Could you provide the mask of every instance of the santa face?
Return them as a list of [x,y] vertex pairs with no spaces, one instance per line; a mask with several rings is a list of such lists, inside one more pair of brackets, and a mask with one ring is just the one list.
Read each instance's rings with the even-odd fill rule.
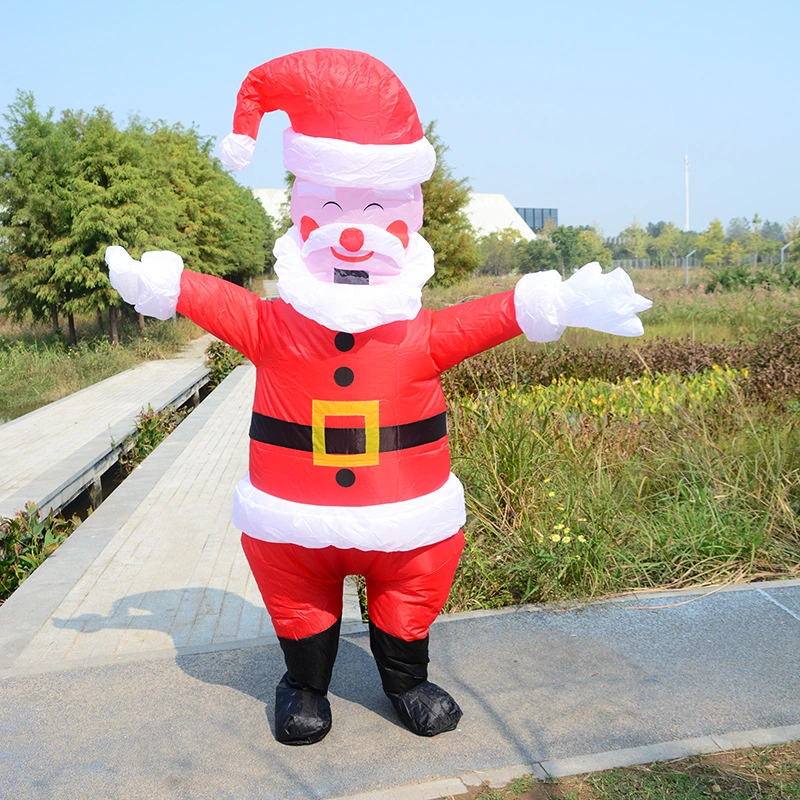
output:
[[413,319],[421,310],[421,289],[434,272],[433,251],[418,232],[422,224],[422,194],[420,185],[404,190],[379,190],[325,187],[297,178],[292,192],[291,215],[295,225],[274,245],[280,297],[305,316],[333,330],[355,333],[394,321]]
[[404,190],[384,190],[326,187],[298,178],[293,187],[290,207],[291,217],[299,232],[303,243],[302,257],[309,273],[322,282],[374,286],[390,281],[402,272],[406,261],[410,237],[422,227],[422,194],[420,185]]

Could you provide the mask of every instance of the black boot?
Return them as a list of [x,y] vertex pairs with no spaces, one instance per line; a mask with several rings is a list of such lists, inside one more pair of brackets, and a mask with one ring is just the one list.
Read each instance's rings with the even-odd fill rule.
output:
[[287,670],[276,689],[275,722],[275,733],[277,741],[290,745],[304,745],[316,743],[326,736],[332,725],[330,704],[326,696],[338,647],[341,619],[324,632],[297,640],[278,638],[284,654]]
[[422,736],[432,736],[455,729],[462,715],[462,711],[454,699],[444,690],[427,680],[428,650],[428,638],[408,642],[382,631],[370,622],[370,645],[378,667],[384,689],[404,725],[415,734]]

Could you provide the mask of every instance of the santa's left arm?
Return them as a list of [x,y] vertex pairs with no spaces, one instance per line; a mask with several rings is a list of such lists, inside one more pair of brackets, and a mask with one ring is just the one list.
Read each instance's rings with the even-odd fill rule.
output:
[[105,260],[109,267],[109,281],[127,303],[132,304],[139,313],[164,320],[179,312],[254,361],[259,347],[259,311],[262,301],[257,295],[243,288],[213,276],[184,270],[182,258],[172,251],[146,251],[139,261],[133,259],[122,246],[111,246],[106,249]]
[[558,340],[566,327],[584,327],[603,332],[626,336],[637,336],[643,334],[643,326],[637,315],[652,305],[650,301],[636,293],[630,277],[621,268],[604,275],[599,264],[594,262],[581,268],[565,282],[556,270],[524,275],[513,290],[434,312],[431,331],[431,354],[439,368],[444,371],[464,359],[512,338],[522,332],[530,341],[545,342]]

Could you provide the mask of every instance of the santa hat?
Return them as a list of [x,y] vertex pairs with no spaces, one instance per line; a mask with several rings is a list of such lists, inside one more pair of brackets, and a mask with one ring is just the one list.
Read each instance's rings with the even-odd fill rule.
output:
[[435,151],[424,135],[417,112],[408,92],[395,74],[384,64],[366,53],[335,49],[316,49],[289,54],[270,61],[250,71],[238,92],[232,132],[220,144],[220,159],[227,169],[240,169],[252,159],[261,116],[271,111],[284,110],[292,125],[283,134],[284,167],[297,176],[327,186],[367,188],[402,189],[421,183],[431,177],[435,164]]

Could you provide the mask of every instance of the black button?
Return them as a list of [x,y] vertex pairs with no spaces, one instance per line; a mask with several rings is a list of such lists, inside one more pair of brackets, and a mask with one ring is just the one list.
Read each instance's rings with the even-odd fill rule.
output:
[[354,346],[355,340],[352,334],[344,332],[340,332],[336,334],[334,341],[336,348],[341,352],[346,352],[351,350]]
[[334,371],[334,379],[337,385],[341,387],[346,387],[352,384],[354,377],[353,371],[347,367],[340,367]]
[[337,484],[344,488],[350,488],[355,482],[355,475],[353,471],[349,469],[339,469],[336,474],[336,480]]

